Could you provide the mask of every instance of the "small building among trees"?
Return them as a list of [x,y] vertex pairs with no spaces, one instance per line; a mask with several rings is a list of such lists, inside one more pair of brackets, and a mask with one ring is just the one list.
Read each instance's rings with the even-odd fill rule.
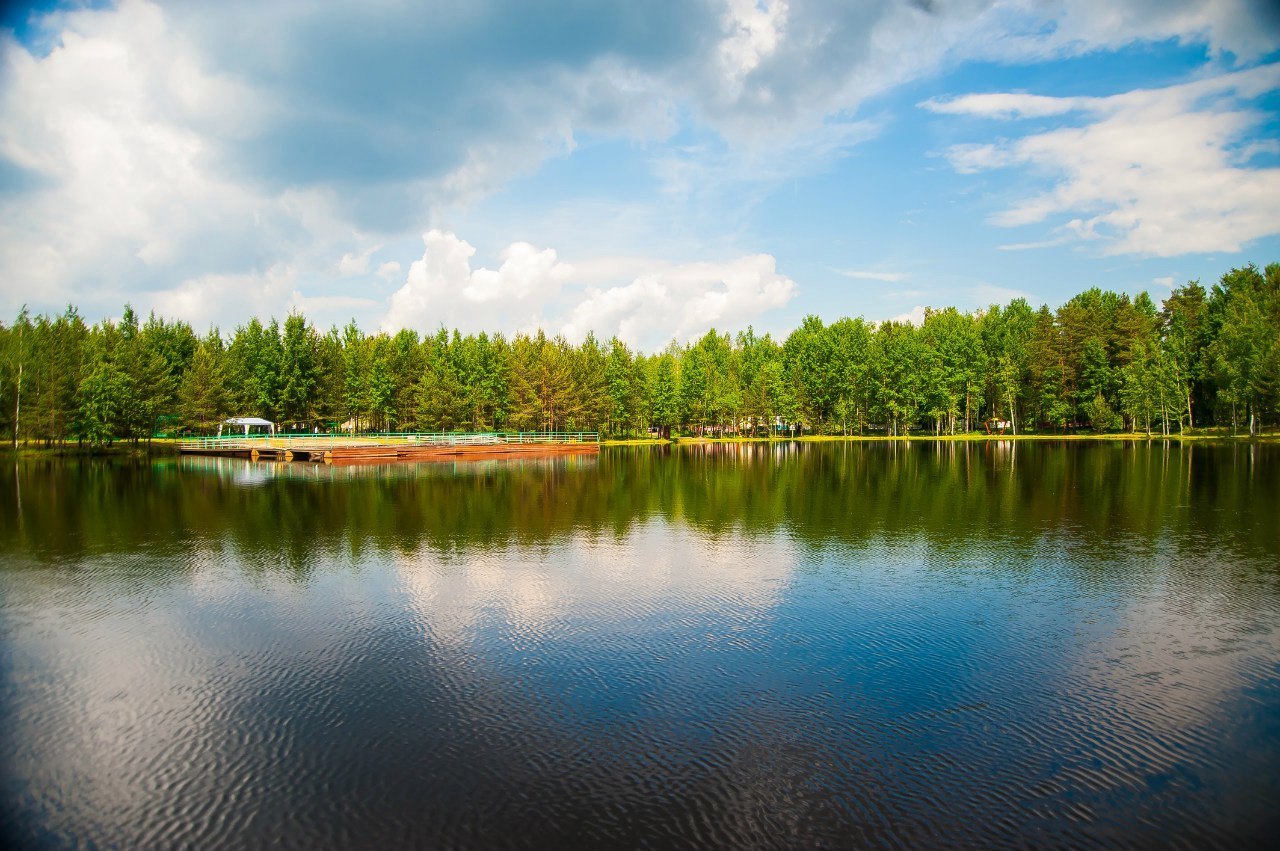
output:
[[222,437],[224,430],[231,431],[243,428],[244,437],[249,437],[252,429],[266,430],[265,433],[274,436],[276,432],[275,424],[268,420],[257,417],[234,417],[226,420],[219,425],[218,436]]

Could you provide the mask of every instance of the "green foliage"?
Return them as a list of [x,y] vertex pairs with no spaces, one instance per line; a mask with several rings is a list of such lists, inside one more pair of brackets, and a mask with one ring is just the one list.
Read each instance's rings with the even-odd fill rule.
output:
[[194,352],[190,366],[182,377],[179,392],[179,411],[184,424],[195,431],[207,433],[216,430],[217,424],[230,414],[230,400],[224,368],[225,357],[222,342],[216,332],[212,332],[209,336],[200,342]]
[[1095,431],[1100,433],[1109,430],[1119,428],[1121,424],[1120,416],[1112,409],[1110,404],[1103,394],[1099,392],[1083,406],[1084,415]]
[[1205,376],[1205,352],[1208,342],[1208,304],[1205,289],[1196,281],[1192,281],[1183,287],[1174,289],[1165,301],[1159,317],[1159,330],[1162,337],[1162,349],[1167,356],[1172,380],[1176,382],[1184,400],[1187,425],[1194,426],[1193,397]]
[[76,424],[76,434],[83,440],[94,445],[108,443],[122,431],[120,424],[122,418],[120,401],[128,397],[130,389],[125,378],[106,357],[99,357],[89,369],[78,390],[78,418]]
[[1230,411],[1230,422],[1235,429],[1242,418],[1247,418],[1250,433],[1256,433],[1266,415],[1280,412],[1280,332],[1280,264],[1270,264],[1263,273],[1253,266],[1231,271],[1214,287],[1211,308],[1219,330],[1207,351],[1221,406]]
[[881,325],[872,341],[868,361],[872,392],[872,411],[885,422],[891,434],[897,435],[908,429],[919,417],[924,391],[924,359],[919,332],[910,323],[886,322]]
[[610,340],[604,368],[604,378],[607,408],[605,413],[606,430],[615,435],[633,435],[640,424],[643,397],[637,385],[640,374],[636,368],[636,361],[628,347],[616,337]]
[[680,403],[674,355],[669,351],[650,359],[651,368],[649,384],[652,389],[650,419],[655,426],[670,428],[677,426],[680,420]]
[[781,342],[748,328],[734,335],[711,330],[695,341],[646,355],[615,338],[604,344],[589,334],[580,345],[541,333],[508,338],[441,329],[422,338],[414,330],[368,335],[353,322],[321,334],[296,311],[281,323],[251,319],[225,338],[215,329],[200,339],[187,324],[150,316],[144,324],[127,305],[118,323],[103,321],[90,328],[72,307],[55,316],[20,314],[10,326],[0,325],[0,427],[15,440],[102,442],[150,437],[160,416],[178,415],[187,430],[209,433],[228,415],[258,415],[305,428],[472,430],[598,430],[613,436],[644,434],[651,426],[707,435],[859,432],[871,427],[895,435],[922,428],[941,433],[980,429],[983,420],[1011,420],[1014,430],[1134,429],[1167,434],[1180,427],[1227,424],[1254,432],[1280,419],[1280,264],[1230,270],[1209,292],[1195,280],[1175,289],[1159,308],[1144,292],[1135,297],[1090,288],[1054,310],[1019,299],[970,314],[953,309],[927,310],[922,325],[843,318],[829,324],[811,315]]
[[278,383],[278,398],[273,406],[283,420],[308,420],[313,412],[313,402],[318,381],[317,359],[318,339],[315,330],[308,325],[301,313],[293,312],[285,320],[280,356],[280,373]]

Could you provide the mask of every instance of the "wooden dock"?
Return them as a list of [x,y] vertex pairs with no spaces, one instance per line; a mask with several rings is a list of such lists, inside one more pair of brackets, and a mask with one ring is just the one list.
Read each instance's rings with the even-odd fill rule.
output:
[[567,454],[596,453],[600,450],[598,432],[577,433],[411,434],[377,435],[363,437],[306,435],[253,438],[193,438],[179,444],[180,454],[244,458],[258,460],[338,464],[407,461],[490,460],[514,457],[540,457]]

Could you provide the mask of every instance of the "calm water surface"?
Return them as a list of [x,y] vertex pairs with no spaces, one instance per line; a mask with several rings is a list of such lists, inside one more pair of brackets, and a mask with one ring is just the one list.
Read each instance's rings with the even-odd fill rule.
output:
[[0,826],[10,847],[162,848],[837,847],[1242,847],[1280,831],[1280,447],[1089,444],[917,444],[606,449],[597,459],[336,468],[191,458],[141,463],[26,462],[0,472]]

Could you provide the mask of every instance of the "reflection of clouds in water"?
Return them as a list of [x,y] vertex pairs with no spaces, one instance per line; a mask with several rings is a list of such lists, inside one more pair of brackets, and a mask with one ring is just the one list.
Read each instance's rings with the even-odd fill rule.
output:
[[369,630],[389,589],[384,564],[369,565],[371,575],[355,575],[334,563],[318,565],[319,578],[302,587],[285,573],[258,573],[239,561],[201,552],[177,575],[164,574],[142,558],[135,574],[108,564],[85,563],[81,579],[49,590],[35,573],[6,584],[6,616],[31,605],[33,622],[12,641],[12,681],[0,682],[0,694],[13,710],[0,717],[0,756],[11,777],[39,792],[40,821],[55,845],[72,847],[88,836],[109,847],[222,847],[258,819],[257,805],[275,815],[252,829],[272,829],[281,799],[293,794],[284,779],[310,784],[330,752],[306,738],[342,710],[332,696],[346,681],[344,668],[365,658]]
[[546,546],[522,547],[518,545],[448,556],[426,547],[398,559],[400,578],[413,604],[434,636],[462,640],[486,624],[500,619],[517,635],[536,637],[576,628],[587,621],[597,630],[625,624],[628,629],[663,629],[672,622],[706,613],[721,621],[728,612],[737,620],[759,617],[775,606],[795,567],[798,555],[786,535],[709,537],[685,526],[652,521],[631,526],[623,536],[573,536]]
[[652,806],[688,830],[705,829],[709,846],[746,846],[813,813],[814,801],[802,800],[809,769],[779,768],[796,758],[809,767],[821,756],[794,727],[797,701],[804,703],[809,687],[790,690],[792,671],[774,669],[772,622],[795,576],[799,556],[789,536],[708,535],[683,525],[657,520],[631,525],[623,535],[573,536],[546,546],[511,546],[448,557],[426,547],[398,562],[400,582],[430,645],[446,659],[458,692],[484,697],[467,703],[467,724],[474,729],[506,728],[511,717],[520,718],[516,734],[542,743],[547,752],[525,754],[508,768],[523,789],[541,788],[539,819],[551,817],[559,805],[547,803],[549,789],[593,812],[626,813]]
[[266,484],[274,478],[273,471],[266,465],[237,470],[232,477],[235,484],[242,487]]
[[[1094,570],[1105,568],[1106,584],[1081,583],[1076,587],[1086,593],[1046,604],[1058,591],[1051,586],[1041,588],[1045,597],[1027,607],[1046,624],[1039,637],[1048,653],[1038,664],[1032,703],[1017,714],[1035,717],[1034,736],[1056,744],[1040,795],[1106,811],[1108,802],[1178,801],[1177,818],[1193,821],[1201,832],[1221,830],[1213,803],[1202,798],[1203,788],[1245,777],[1261,780],[1274,776],[1274,751],[1264,719],[1277,697],[1274,661],[1280,654],[1280,612],[1276,609],[1274,584],[1265,568],[1207,553],[1178,551],[1168,540],[1162,546],[1093,558]],[[1243,824],[1266,818],[1275,803],[1269,780],[1234,787],[1232,809]],[[1064,607],[1069,616],[1059,621],[1051,609]],[[1024,717],[1012,725],[1029,734]],[[1218,834],[1217,843],[1229,846],[1228,834]],[[1125,824],[1117,812],[1106,817]]]
[[[153,810],[158,795],[192,780],[193,766],[220,753],[220,741],[235,732],[228,725],[223,697],[248,671],[238,660],[219,657],[186,638],[180,611],[151,608],[145,597],[128,602],[115,597],[92,617],[78,600],[66,612],[71,633],[45,636],[13,648],[22,690],[21,709],[6,718],[5,735],[21,758],[9,763],[12,773],[41,791],[50,831],[69,846],[77,836],[117,837],[121,825],[136,825],[135,840],[162,820]],[[207,812],[195,814],[189,828],[198,831]],[[217,801],[191,802],[191,806],[215,805]],[[41,620],[53,621],[46,609]],[[180,840],[171,834],[164,842]]]
[[1109,695],[1108,704],[1114,714],[1135,727],[1170,737],[1169,745],[1205,744],[1211,731],[1236,720],[1222,717],[1224,712],[1240,706],[1236,696],[1255,684],[1267,661],[1280,655],[1280,614],[1268,600],[1272,592],[1260,587],[1232,587],[1223,574],[1231,569],[1221,564],[1222,573],[1212,569],[1193,581],[1162,571],[1156,584],[1142,592],[1134,588],[1092,641],[1083,643],[1067,677],[1075,688],[1086,688]]
[[[795,444],[689,447],[651,467],[606,454],[598,469],[627,488],[595,488],[598,476],[422,474],[411,465],[340,469],[220,459],[167,492],[121,490],[109,477],[72,478],[64,489],[23,483],[25,501],[49,495],[26,519],[84,516],[80,524],[32,526],[46,552],[10,558],[0,582],[8,665],[0,686],[0,762],[28,788],[57,845],[85,838],[113,847],[264,845],[324,846],[356,822],[364,844],[390,847],[516,836],[523,824],[578,824],[652,803],[664,826],[706,816],[722,847],[750,846],[752,836],[850,837],[850,822],[895,824],[902,845],[927,845],[948,828],[960,844],[1090,844],[1102,837],[1155,845],[1156,834],[1227,847],[1226,824],[1263,825],[1274,800],[1280,619],[1271,526],[1275,489],[1242,465],[1210,464],[1191,479],[1188,452],[1151,453],[1107,445],[1052,455],[1032,444],[912,444],[807,448]],[[329,479],[344,486],[235,487],[240,470]],[[716,454],[753,459],[750,464],[713,464]]]

